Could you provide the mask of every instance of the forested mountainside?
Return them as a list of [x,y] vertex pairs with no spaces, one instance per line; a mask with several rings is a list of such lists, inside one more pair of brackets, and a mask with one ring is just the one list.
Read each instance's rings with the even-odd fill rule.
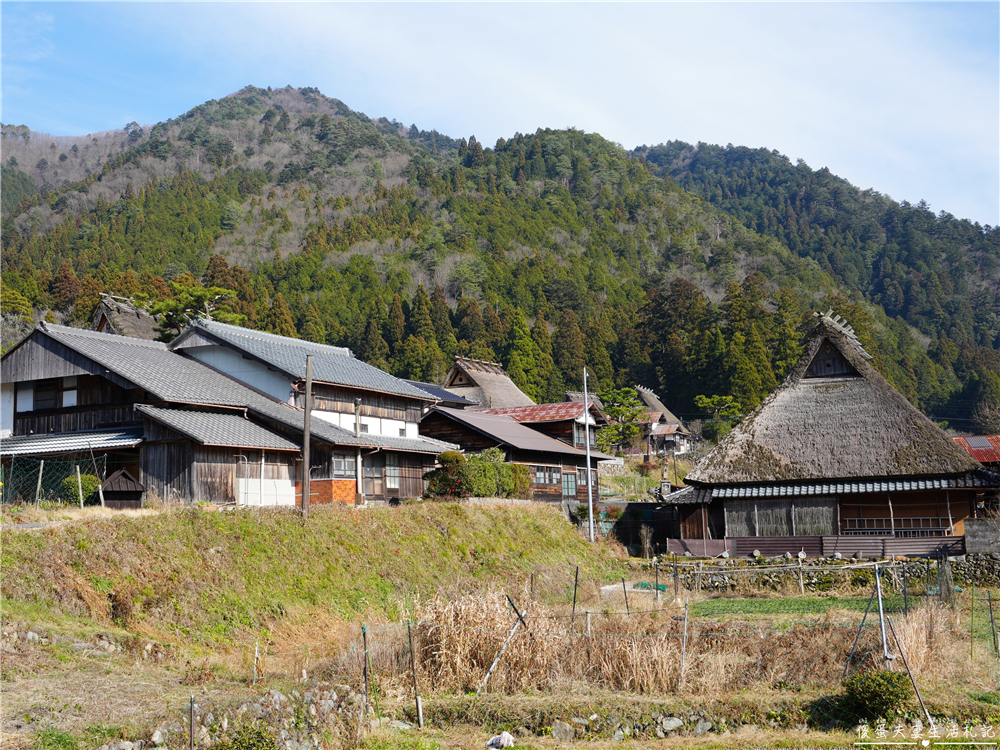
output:
[[124,130],[78,139],[53,139],[21,127],[3,127],[4,184],[28,176],[38,191],[24,187],[14,208],[3,202],[3,309],[85,323],[104,292],[164,303],[199,285],[235,290],[235,297],[217,304],[249,326],[351,347],[359,357],[402,376],[437,381],[456,353],[502,362],[524,391],[538,400],[560,399],[565,388],[579,388],[585,361],[601,387],[641,384],[654,388],[683,416],[696,416],[695,394],[734,394],[745,409],[757,404],[794,363],[810,311],[832,307],[854,325],[882,371],[919,407],[961,429],[985,428],[1000,403],[1000,299],[996,276],[1000,232],[859,192],[834,176],[789,164],[778,188],[777,165],[737,178],[723,167],[728,148],[696,167],[701,151],[669,144],[631,154],[597,135],[575,130],[541,130],[500,139],[492,146],[363,115],[313,89],[247,89],[147,129],[131,122]]

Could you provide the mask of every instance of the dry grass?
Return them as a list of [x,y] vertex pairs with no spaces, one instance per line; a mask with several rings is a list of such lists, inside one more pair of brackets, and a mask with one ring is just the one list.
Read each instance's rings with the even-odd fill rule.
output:
[[16,530],[18,525],[25,524],[84,521],[117,517],[133,518],[154,515],[162,511],[157,507],[138,509],[115,510],[107,507],[93,506],[80,507],[69,503],[61,504],[45,503],[38,507],[31,505],[5,505],[0,508],[0,521],[4,526],[11,525],[11,530]]

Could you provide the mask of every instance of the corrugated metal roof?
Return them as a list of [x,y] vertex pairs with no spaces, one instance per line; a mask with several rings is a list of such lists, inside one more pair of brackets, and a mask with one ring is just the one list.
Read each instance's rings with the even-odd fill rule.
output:
[[[491,414],[508,416],[521,423],[534,423],[580,419],[582,424],[583,402],[571,401],[565,402],[499,408],[481,409],[476,411],[481,414]],[[592,402],[591,408],[596,408]]]
[[145,405],[136,405],[136,410],[203,445],[216,446],[241,447],[285,451],[300,451],[299,445],[239,415],[230,413],[226,414],[154,407]]
[[70,453],[92,450],[96,452],[117,448],[132,447],[142,442],[142,427],[128,429],[114,429],[85,432],[56,433],[8,437],[0,440],[0,455],[36,455],[62,453]]
[[[192,322],[189,330],[203,329],[218,339],[299,379],[305,379],[306,355],[313,355],[313,381],[382,392],[427,401],[433,400],[425,391],[353,357],[350,350],[272,334],[199,318]],[[185,339],[183,332],[170,346],[175,347]]]
[[986,435],[982,436],[957,437],[953,439],[975,459],[981,463],[995,463],[1000,462],[1000,435]]
[[993,486],[987,478],[974,475],[960,477],[946,477],[906,480],[866,480],[839,482],[818,482],[772,485],[734,485],[710,488],[712,499],[727,498],[748,498],[813,496],[872,493],[971,488]]

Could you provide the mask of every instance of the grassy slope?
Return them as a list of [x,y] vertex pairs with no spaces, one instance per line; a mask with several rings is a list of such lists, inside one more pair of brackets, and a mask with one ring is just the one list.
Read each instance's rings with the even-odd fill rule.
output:
[[28,533],[6,533],[0,556],[4,618],[24,616],[70,622],[83,618],[168,640],[221,645],[273,626],[283,615],[313,610],[344,620],[405,618],[413,598],[509,585],[518,592],[532,573],[578,565],[590,578],[611,579],[618,564],[606,546],[593,549],[550,507],[513,505],[482,506],[424,503],[389,509],[313,509],[308,524],[289,512],[208,513],[190,509],[143,517],[101,517]]

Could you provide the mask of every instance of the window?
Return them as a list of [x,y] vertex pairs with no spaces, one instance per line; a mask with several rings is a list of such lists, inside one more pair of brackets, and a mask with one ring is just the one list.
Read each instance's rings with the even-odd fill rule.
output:
[[369,431],[369,425],[363,423],[361,424],[360,425],[359,432],[362,433],[368,433]]
[[[587,470],[584,468],[579,468],[577,472],[577,484],[582,487],[587,487]],[[594,487],[597,488],[598,482],[597,471],[592,469],[591,472],[591,479]]]
[[592,448],[596,448],[596,429],[591,425],[588,431],[585,425],[574,423],[574,436],[575,446],[580,447],[584,447],[589,436],[589,443]]
[[570,497],[575,497],[577,492],[576,487],[576,482],[577,476],[574,472],[567,471],[562,474],[562,495]]
[[399,428],[399,436],[402,437],[406,437],[406,430],[404,426],[403,428]]
[[58,379],[38,380],[35,385],[34,406],[34,410],[49,409],[55,409],[58,405]]
[[356,478],[355,457],[344,454],[333,454],[333,474],[334,478],[348,478],[352,479]]
[[535,476],[535,484],[540,485],[544,484],[553,485],[559,485],[561,481],[561,467],[538,466],[534,466]]
[[399,481],[400,475],[399,462],[399,458],[397,454],[386,454],[386,485],[387,489],[399,489]]

